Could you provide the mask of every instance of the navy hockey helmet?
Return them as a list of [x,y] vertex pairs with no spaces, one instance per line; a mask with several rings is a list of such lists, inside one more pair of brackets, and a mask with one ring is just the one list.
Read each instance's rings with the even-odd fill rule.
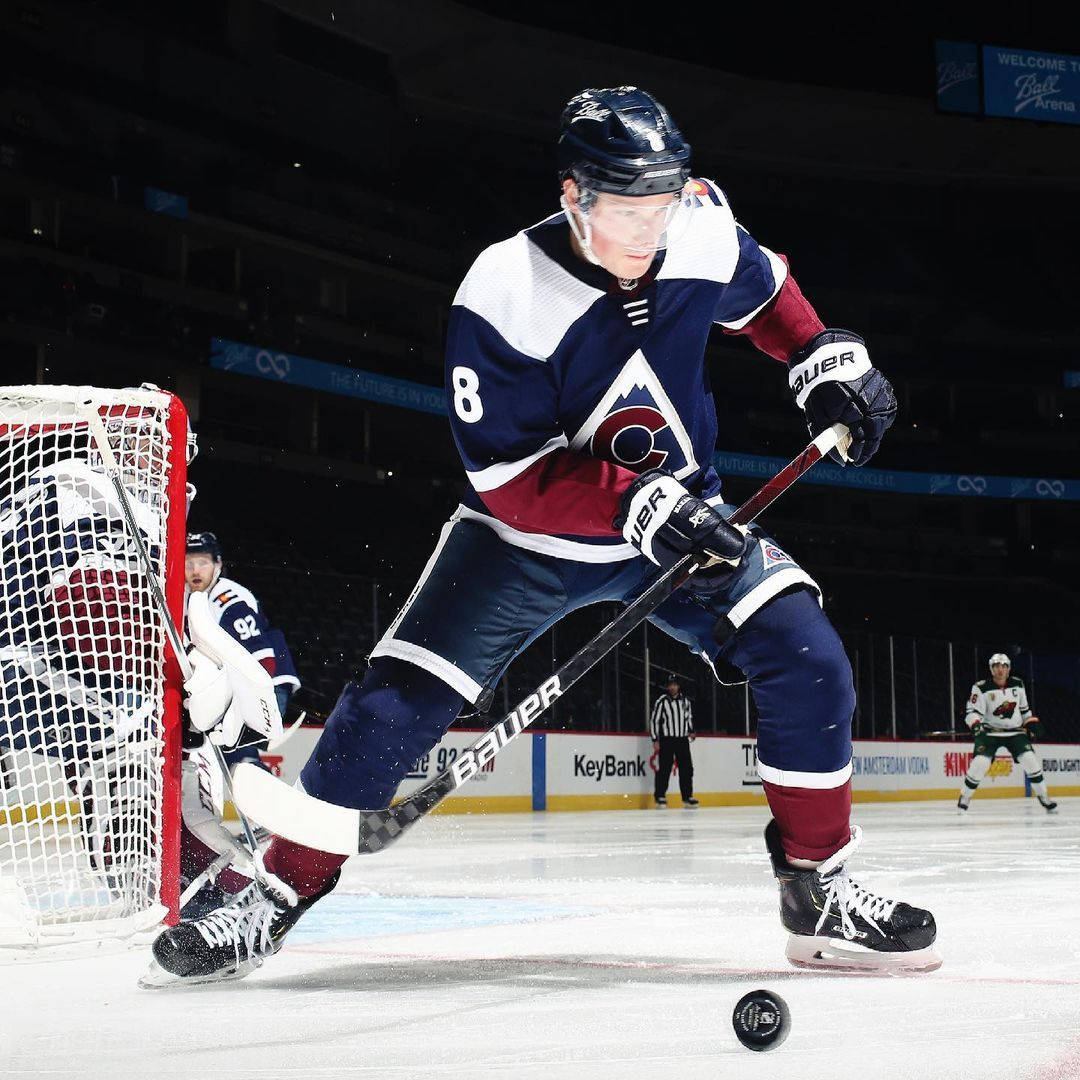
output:
[[648,92],[632,86],[614,88],[586,89],[569,101],[562,112],[558,142],[558,162],[560,179],[573,178],[580,188],[632,197],[680,191],[690,176],[691,149],[663,106]]
[[222,558],[222,550],[217,537],[212,531],[188,533],[186,540],[186,554],[209,554],[215,562],[220,562]]

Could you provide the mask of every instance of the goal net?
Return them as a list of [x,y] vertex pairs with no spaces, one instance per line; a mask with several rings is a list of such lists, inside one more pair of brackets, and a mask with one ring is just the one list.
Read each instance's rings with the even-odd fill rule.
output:
[[[150,589],[154,577],[178,626],[182,618],[187,430],[186,412],[177,397],[153,388],[111,390],[68,386],[0,387],[0,946],[32,945],[130,936],[174,917],[178,890],[180,678]],[[106,437],[154,574],[145,571],[98,440]]]

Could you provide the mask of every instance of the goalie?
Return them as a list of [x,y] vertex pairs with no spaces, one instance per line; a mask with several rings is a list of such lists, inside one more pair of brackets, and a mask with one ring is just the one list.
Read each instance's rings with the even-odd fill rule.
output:
[[[157,617],[146,617],[153,606],[146,576],[121,503],[94,448],[82,449],[75,441],[47,465],[40,465],[0,503],[0,534],[4,555],[0,568],[0,759],[10,788],[31,788],[20,773],[28,767],[36,772],[32,798],[56,799],[38,779],[40,762],[55,762],[68,792],[78,798],[79,826],[90,870],[120,899],[136,881],[155,881],[159,873],[147,814],[156,789],[161,632]],[[232,892],[249,881],[226,867],[246,865],[246,853],[225,828],[209,796],[214,773],[189,753],[183,765],[181,860],[182,882],[205,884],[221,874],[220,889]],[[123,449],[118,462],[130,512],[152,564],[162,557],[161,498],[144,482],[152,466],[150,443],[140,434],[138,414],[107,417],[110,434]],[[242,747],[281,730],[273,686],[253,718],[258,737],[232,720],[242,712],[224,678],[218,675],[209,690],[218,710],[209,722],[196,705],[188,743],[202,742],[201,729],[217,725],[226,746]],[[223,671],[227,655],[239,666],[252,665],[247,682],[271,677],[207,615],[201,624],[204,690],[210,665]],[[186,460],[193,461],[198,447],[189,427]],[[188,485],[188,506],[195,491]]]
[[[92,449],[80,452],[75,443],[50,463],[37,466],[0,504],[0,538],[4,554],[0,570],[0,756],[7,754],[12,783],[18,785],[14,754],[56,762],[70,791],[80,799],[80,825],[91,869],[117,893],[136,875],[153,878],[151,842],[146,832],[123,824],[134,817],[128,802],[146,800],[152,784],[156,706],[159,695],[155,624],[137,615],[146,606],[146,582],[120,504]],[[135,481],[140,468],[137,414],[109,416],[108,423],[128,450],[126,465],[131,471],[132,515],[152,561],[161,557],[160,514],[155,495]]]
[[[214,656],[228,655],[247,672],[247,680],[258,679],[256,668],[269,675],[278,715],[283,715],[290,697],[300,684],[282,633],[271,626],[252,592],[223,574],[222,548],[215,533],[204,531],[187,534],[185,555],[186,609],[189,633],[203,642],[216,641]],[[204,725],[213,726],[217,715],[203,720],[198,699],[203,683],[194,683],[195,701],[189,704],[189,714],[201,715],[199,721],[192,718],[185,728],[185,751],[182,775],[181,914],[186,920],[204,914],[250,883],[247,855],[221,821],[224,793],[216,761],[202,750]],[[244,761],[260,764],[259,750],[266,742],[246,733],[234,747],[234,731],[221,733],[228,766]],[[222,713],[226,709],[220,704],[204,708]]]

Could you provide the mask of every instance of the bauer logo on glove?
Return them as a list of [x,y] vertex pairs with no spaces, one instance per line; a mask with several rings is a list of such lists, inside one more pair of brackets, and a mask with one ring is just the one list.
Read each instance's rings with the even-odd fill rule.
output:
[[622,530],[625,539],[650,560],[665,570],[687,554],[696,553],[736,566],[747,549],[745,529],[731,525],[706,502],[694,496],[672,476],[657,470],[642,474],[631,483],[621,498],[620,513],[613,524]]
[[844,424],[850,432],[850,441],[845,450],[834,449],[829,456],[839,464],[864,465],[876,451],[885,432],[896,418],[897,402],[891,385],[882,373],[872,365],[866,345],[861,337],[846,330],[827,329],[818,333],[789,359],[789,383],[797,406],[804,411],[810,433],[815,436],[836,422]]

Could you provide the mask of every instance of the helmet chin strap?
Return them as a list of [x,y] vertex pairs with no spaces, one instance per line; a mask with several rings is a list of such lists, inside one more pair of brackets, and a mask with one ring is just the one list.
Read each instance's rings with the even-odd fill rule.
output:
[[583,254],[590,263],[603,268],[600,260],[596,257],[591,248],[591,226],[584,216],[579,220],[564,194],[560,198],[560,203],[572,232],[577,240]]

